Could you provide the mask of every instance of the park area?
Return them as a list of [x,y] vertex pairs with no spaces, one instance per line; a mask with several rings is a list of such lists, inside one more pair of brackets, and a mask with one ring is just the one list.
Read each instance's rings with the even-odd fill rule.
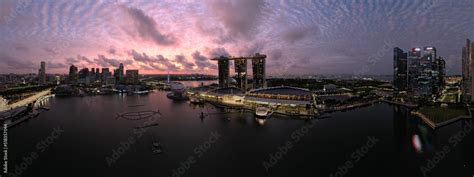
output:
[[446,106],[442,107],[438,106],[424,106],[420,108],[417,112],[418,112],[424,115],[435,124],[439,124],[445,122],[447,122],[453,119],[459,118],[461,116],[466,117],[470,116],[469,110],[464,106],[458,105],[460,106]]

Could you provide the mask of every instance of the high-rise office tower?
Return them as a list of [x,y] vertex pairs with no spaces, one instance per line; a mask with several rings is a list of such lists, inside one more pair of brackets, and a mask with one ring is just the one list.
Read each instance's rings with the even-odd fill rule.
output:
[[265,62],[266,55],[261,55],[258,53],[257,52],[253,58],[252,56],[252,63],[253,81],[253,88],[255,89],[259,88],[266,87]]
[[100,70],[99,68],[96,68],[96,74],[95,72],[96,76],[95,76],[97,80],[99,80],[101,75]]
[[401,49],[397,47],[395,48],[394,49],[394,56],[393,60],[394,72],[393,79],[394,91],[397,93],[402,92],[406,92],[408,87],[408,79],[407,60],[407,56],[408,54]]
[[68,80],[70,84],[74,84],[77,83],[78,75],[78,68],[76,66],[72,65],[71,65],[69,69],[69,75]]
[[38,71],[39,71],[38,74],[38,82],[43,85],[46,84],[46,77],[45,62],[43,61],[41,61],[40,68]]
[[88,77],[90,73],[88,68],[85,68],[81,69],[78,73],[79,80],[80,79],[84,79]]
[[433,63],[435,62],[436,56],[436,48],[432,47],[424,47],[423,50],[423,54],[420,60],[419,72],[418,83],[419,90],[421,95],[427,96],[431,96],[434,92],[433,90],[434,84],[434,78],[438,78],[437,73],[435,77],[434,75],[433,77]]
[[139,82],[139,70],[126,70],[126,74],[125,79],[127,84],[138,84]]
[[120,62],[119,69],[119,76],[123,77],[124,75],[124,65],[121,63]]
[[124,81],[124,67],[122,63],[121,62],[118,68],[114,70],[114,75],[116,79],[117,82],[119,83]]
[[236,59],[235,61],[234,59],[234,64],[235,68],[236,76],[235,78],[237,82],[237,87],[245,91],[247,88],[247,59]]
[[106,81],[107,78],[111,76],[111,74],[109,70],[109,68],[102,68],[102,71],[100,77],[101,75],[101,80],[104,81]]
[[438,56],[434,61],[433,64],[432,73],[433,73],[432,77],[433,83],[433,94],[437,95],[438,96],[440,95],[444,86],[445,68],[445,60],[441,57]]
[[461,85],[462,95],[463,102],[469,103],[474,102],[474,96],[473,98],[474,92],[473,76],[474,66],[474,42],[471,42],[468,38],[466,41],[466,45],[463,47],[462,52],[462,81]]
[[219,88],[229,87],[229,59],[226,57],[221,56],[221,57],[217,59],[218,61],[218,76]]
[[408,74],[408,87],[407,91],[409,95],[416,97],[420,94],[419,90],[418,79],[420,75],[420,64],[421,52],[421,48],[412,48],[408,53],[407,61],[408,65],[407,64]]

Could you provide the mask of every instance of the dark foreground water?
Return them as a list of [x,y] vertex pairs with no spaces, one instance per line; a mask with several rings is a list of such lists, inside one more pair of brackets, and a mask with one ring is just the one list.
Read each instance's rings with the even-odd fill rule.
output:
[[[51,98],[48,104],[51,109],[37,117],[9,130],[9,172],[22,176],[63,176],[99,176],[103,177],[124,176],[144,177],[159,176],[326,176],[424,176],[458,176],[473,177],[474,141],[471,130],[461,131],[463,126],[471,123],[467,121],[461,121],[433,132],[417,119],[408,115],[407,111],[387,104],[381,104],[349,111],[330,114],[330,118],[320,120],[306,121],[275,116],[260,126],[254,118],[252,113],[224,113],[210,106],[202,108],[190,106],[188,102],[176,102],[166,99],[166,92],[157,92],[144,96],[124,96],[116,95],[91,97]],[[116,118],[116,114],[139,110],[159,110],[163,115],[157,119],[158,126],[148,128],[143,132],[134,131],[134,127],[143,125],[146,120],[135,121]],[[152,154],[151,144],[157,140],[162,144],[163,154]],[[199,116],[201,111],[210,115],[201,121]],[[458,137],[455,142],[453,136]]]

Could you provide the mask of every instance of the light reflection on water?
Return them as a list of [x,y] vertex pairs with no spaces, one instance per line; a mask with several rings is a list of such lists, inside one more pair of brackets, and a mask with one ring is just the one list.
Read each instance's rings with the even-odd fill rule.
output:
[[[431,156],[436,149],[446,144],[448,137],[458,130],[462,123],[456,123],[434,132],[428,129],[416,118],[410,116],[408,111],[386,104],[379,104],[363,108],[331,114],[331,118],[313,121],[314,126],[268,173],[263,169],[262,162],[269,159],[269,154],[278,151],[278,147],[291,138],[292,132],[312,122],[275,115],[262,125],[256,120],[252,112],[240,112],[226,113],[219,109],[211,106],[193,106],[185,101],[173,101],[166,98],[166,92],[158,91],[147,95],[138,95],[126,96],[112,95],[88,97],[52,98],[48,102],[51,111],[46,111],[36,118],[9,130],[9,147],[11,169],[35,149],[35,145],[49,134],[54,127],[60,126],[66,132],[30,166],[24,176],[35,176],[47,172],[49,176],[68,176],[73,170],[76,175],[90,175],[90,169],[100,176],[171,176],[171,170],[176,168],[193,153],[193,149],[207,139],[212,131],[218,131],[222,136],[197,163],[192,166],[186,175],[197,176],[328,176],[349,158],[351,154],[366,142],[368,136],[377,137],[380,141],[363,160],[350,171],[349,176],[372,176],[420,176],[419,166],[424,164],[426,158]],[[153,110],[158,109],[162,115],[158,120],[159,126],[149,127],[142,137],[126,151],[112,167],[107,167],[105,160],[120,143],[129,138],[135,127],[142,125],[146,120],[130,121],[116,118],[117,114],[127,112]],[[472,135],[465,138],[434,170],[433,174],[453,174],[442,172],[454,171],[466,174],[473,163],[473,142]],[[417,153],[412,144],[413,134],[419,134],[421,143],[433,145],[433,150]],[[151,143],[158,141],[163,145],[163,153],[155,156],[150,149]],[[200,119],[201,113],[206,114],[205,118]]]

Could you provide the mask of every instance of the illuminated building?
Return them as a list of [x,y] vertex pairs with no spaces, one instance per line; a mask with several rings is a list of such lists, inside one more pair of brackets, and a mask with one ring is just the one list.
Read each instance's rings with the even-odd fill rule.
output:
[[222,88],[229,87],[229,59],[226,57],[221,56],[221,57],[217,59],[218,61],[218,77],[219,87]]
[[412,48],[412,50],[408,52],[407,64],[408,74],[408,86],[407,90],[408,94],[415,97],[419,96],[419,93],[418,78],[420,74],[420,64],[421,52],[421,48]]
[[234,61],[236,76],[235,78],[237,82],[237,87],[244,91],[247,90],[247,60],[245,59],[238,59]]
[[445,60],[441,57],[437,57],[434,62],[433,65],[433,76],[432,74],[433,80],[433,94],[438,95],[438,96],[441,95],[442,89],[444,87],[445,79],[444,80],[445,74]]
[[394,80],[393,78],[394,91],[397,93],[405,91],[406,93],[408,86],[408,80],[407,59],[407,53],[405,52],[401,49],[397,47],[395,48],[394,49],[394,59],[393,63],[394,67]]
[[474,90],[473,85],[474,87],[472,76],[473,78],[474,65],[473,60],[474,62],[474,42],[471,42],[468,38],[466,41],[466,45],[463,47],[462,52],[462,80],[461,85],[462,95],[463,102],[470,103],[474,101],[474,97],[472,97]]
[[265,60],[266,56],[265,55],[261,55],[257,53],[254,58],[252,58],[253,85],[254,90],[255,89],[262,88],[266,87],[265,66]]
[[258,53],[253,56],[233,57],[226,57],[222,56],[218,58],[213,58],[212,60],[218,60],[218,72],[219,88],[229,87],[229,60],[234,60],[235,64],[235,70],[237,74],[236,78],[237,82],[237,86],[241,89],[245,91],[247,87],[247,76],[246,78],[247,70],[247,61],[248,59],[252,60],[253,84],[253,89],[263,88],[266,87],[265,63],[266,55],[262,55]]
[[[423,56],[420,58],[419,73],[420,74],[418,78],[419,94],[426,96],[431,96],[431,94],[433,94],[434,81],[433,74],[433,62],[435,61],[436,57],[436,48],[432,47],[424,47],[423,52]],[[437,75],[436,78],[437,80]]]

